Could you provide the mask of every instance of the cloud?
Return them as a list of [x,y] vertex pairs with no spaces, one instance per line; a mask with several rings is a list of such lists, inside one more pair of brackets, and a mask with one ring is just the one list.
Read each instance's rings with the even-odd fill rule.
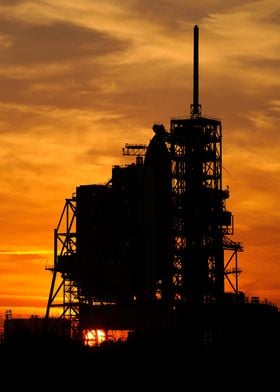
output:
[[[126,50],[130,45],[128,40],[120,40],[107,33],[69,23],[59,22],[47,25],[30,24],[22,22],[2,20],[1,26],[2,42],[10,43],[1,46],[0,38],[0,54],[1,58],[0,75],[1,88],[0,97],[1,102],[14,102],[50,105],[62,107],[74,107],[86,105],[91,101],[92,106],[102,102],[102,93],[112,91],[114,79],[108,81],[108,72],[111,67],[109,57],[106,61],[106,56],[111,56]],[[99,62],[102,57],[104,62]]]
[[24,3],[28,2],[26,1],[28,0],[1,0],[1,4],[0,5],[4,7],[6,6],[11,7],[12,7],[19,4]]
[[[261,17],[261,20],[266,23],[273,24],[275,24],[277,28],[279,27],[280,13],[280,8],[278,5],[278,8],[274,8],[274,7],[271,8],[267,7],[265,11]],[[272,3],[276,5],[277,4],[275,1]]]
[[[173,1],[165,0],[156,0],[152,2],[143,0],[132,1],[127,0],[121,3],[133,14],[131,15],[137,18],[147,20],[150,24],[155,24],[170,34],[177,35],[181,32],[190,32],[194,24],[203,23],[203,20],[211,14],[216,12],[223,14],[228,11],[230,11],[239,5],[245,4],[243,0],[234,0],[230,2],[225,2],[221,0],[204,0],[203,5],[198,2],[186,2],[182,0]],[[249,3],[255,3],[259,0],[252,1]]]
[[99,31],[70,23],[56,22],[47,25],[29,24],[23,22],[6,20],[2,18],[1,23],[1,33],[9,44],[2,45],[1,56],[1,63],[10,65],[13,64],[28,65],[39,64],[47,64],[53,62],[57,62],[78,61],[82,59],[91,57],[95,59],[106,54],[125,50],[129,44],[128,40],[124,41],[116,38],[109,34]]

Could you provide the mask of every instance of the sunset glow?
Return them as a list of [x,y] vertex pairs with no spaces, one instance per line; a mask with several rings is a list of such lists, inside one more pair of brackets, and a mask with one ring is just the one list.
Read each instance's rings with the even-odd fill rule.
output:
[[127,341],[130,330],[111,330],[105,331],[101,329],[91,329],[89,330],[85,330],[84,333],[84,339],[85,345],[91,346],[91,347],[100,345],[104,342],[123,342]]
[[85,332],[85,337],[84,342],[85,340],[85,345],[91,346],[95,346],[99,345],[105,341],[106,339],[106,335],[104,330],[96,329],[92,329]]
[[[148,144],[152,136],[152,124],[161,122],[168,129],[171,116],[189,116],[189,106],[192,102],[192,31],[195,24],[200,26],[200,98],[203,114],[221,119],[223,127],[223,184],[231,189],[227,209],[233,213],[235,225],[234,240],[243,243],[244,251],[239,258],[241,272],[239,285],[247,297],[258,296],[280,305],[280,265],[279,261],[280,223],[279,196],[280,192],[279,71],[280,16],[278,0],[255,0],[204,1],[203,5],[197,1],[165,0],[146,1],[76,0],[1,0],[0,5],[0,132],[1,136],[0,195],[1,244],[0,249],[0,311],[3,315],[6,309],[16,309],[16,313],[41,313],[47,304],[51,281],[51,272],[45,268],[53,264],[53,230],[56,226],[66,198],[70,197],[79,185],[107,183],[110,178],[112,165],[129,163],[132,159],[120,155],[126,142]],[[96,341],[101,341],[103,337],[96,332]]]

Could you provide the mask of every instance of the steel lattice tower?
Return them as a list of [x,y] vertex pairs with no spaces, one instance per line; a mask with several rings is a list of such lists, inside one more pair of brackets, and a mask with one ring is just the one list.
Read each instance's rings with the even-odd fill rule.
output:
[[[225,202],[229,195],[229,189],[222,189],[222,126],[220,121],[203,117],[199,101],[198,76],[199,33],[198,26],[194,27],[194,50],[193,101],[190,118],[171,119],[171,126],[169,140],[172,165],[172,218],[173,272],[174,294],[175,300],[185,300],[196,303],[202,303],[223,300],[225,292],[224,280],[227,279],[234,292],[238,295],[238,276],[240,272],[237,265],[237,252],[242,250],[241,245],[229,239],[225,236],[233,233],[233,221],[231,212],[227,211]],[[225,249],[232,252],[230,258],[226,263],[224,253]],[[235,266],[229,270],[228,266],[234,255]],[[235,276],[234,283],[230,278],[230,273]]]

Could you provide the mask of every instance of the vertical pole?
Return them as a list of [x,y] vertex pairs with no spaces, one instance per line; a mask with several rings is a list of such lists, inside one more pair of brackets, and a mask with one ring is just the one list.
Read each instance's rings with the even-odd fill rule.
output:
[[193,114],[199,114],[199,29],[197,25],[195,25],[194,30],[194,42],[193,44],[194,46],[193,51],[194,49],[193,56]]
[[48,319],[50,314],[50,308],[52,304],[54,297],[53,297],[55,285],[57,269],[57,229],[54,229],[54,263],[53,274],[52,279],[50,292],[47,306],[45,319]]
[[235,264],[236,276],[236,280],[235,285],[236,293],[238,294],[239,289],[238,284],[238,264],[237,251],[235,251]]
[[195,25],[194,27],[194,31],[193,52],[193,102],[191,106],[191,114],[192,118],[196,118],[200,116],[201,114],[201,106],[199,103],[199,29],[197,25]]

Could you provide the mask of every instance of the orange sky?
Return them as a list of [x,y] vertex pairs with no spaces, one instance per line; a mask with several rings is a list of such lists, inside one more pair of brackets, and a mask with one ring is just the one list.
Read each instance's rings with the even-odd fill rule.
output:
[[280,102],[279,90],[280,40],[280,8],[278,0],[206,0],[202,2],[178,0],[78,0],[0,0],[0,122],[1,144],[0,208],[1,230],[0,261],[0,309],[14,309],[25,314],[46,306],[52,274],[44,268],[53,262],[53,228],[57,225],[66,197],[70,197],[79,184],[106,183],[110,178],[112,165],[130,161],[120,154],[125,142],[148,143],[152,135],[151,127],[155,123],[163,123],[168,130],[171,116],[189,116],[189,106],[192,100],[192,55],[193,25],[198,24],[200,28],[200,98],[204,115],[221,119],[223,126],[223,146],[224,186],[229,185],[232,194],[226,206],[234,213],[235,226],[234,240],[241,241],[245,249],[239,258],[241,270],[240,288],[248,296],[258,295],[280,305],[280,217],[279,206],[280,182],[280,139],[279,124]]

